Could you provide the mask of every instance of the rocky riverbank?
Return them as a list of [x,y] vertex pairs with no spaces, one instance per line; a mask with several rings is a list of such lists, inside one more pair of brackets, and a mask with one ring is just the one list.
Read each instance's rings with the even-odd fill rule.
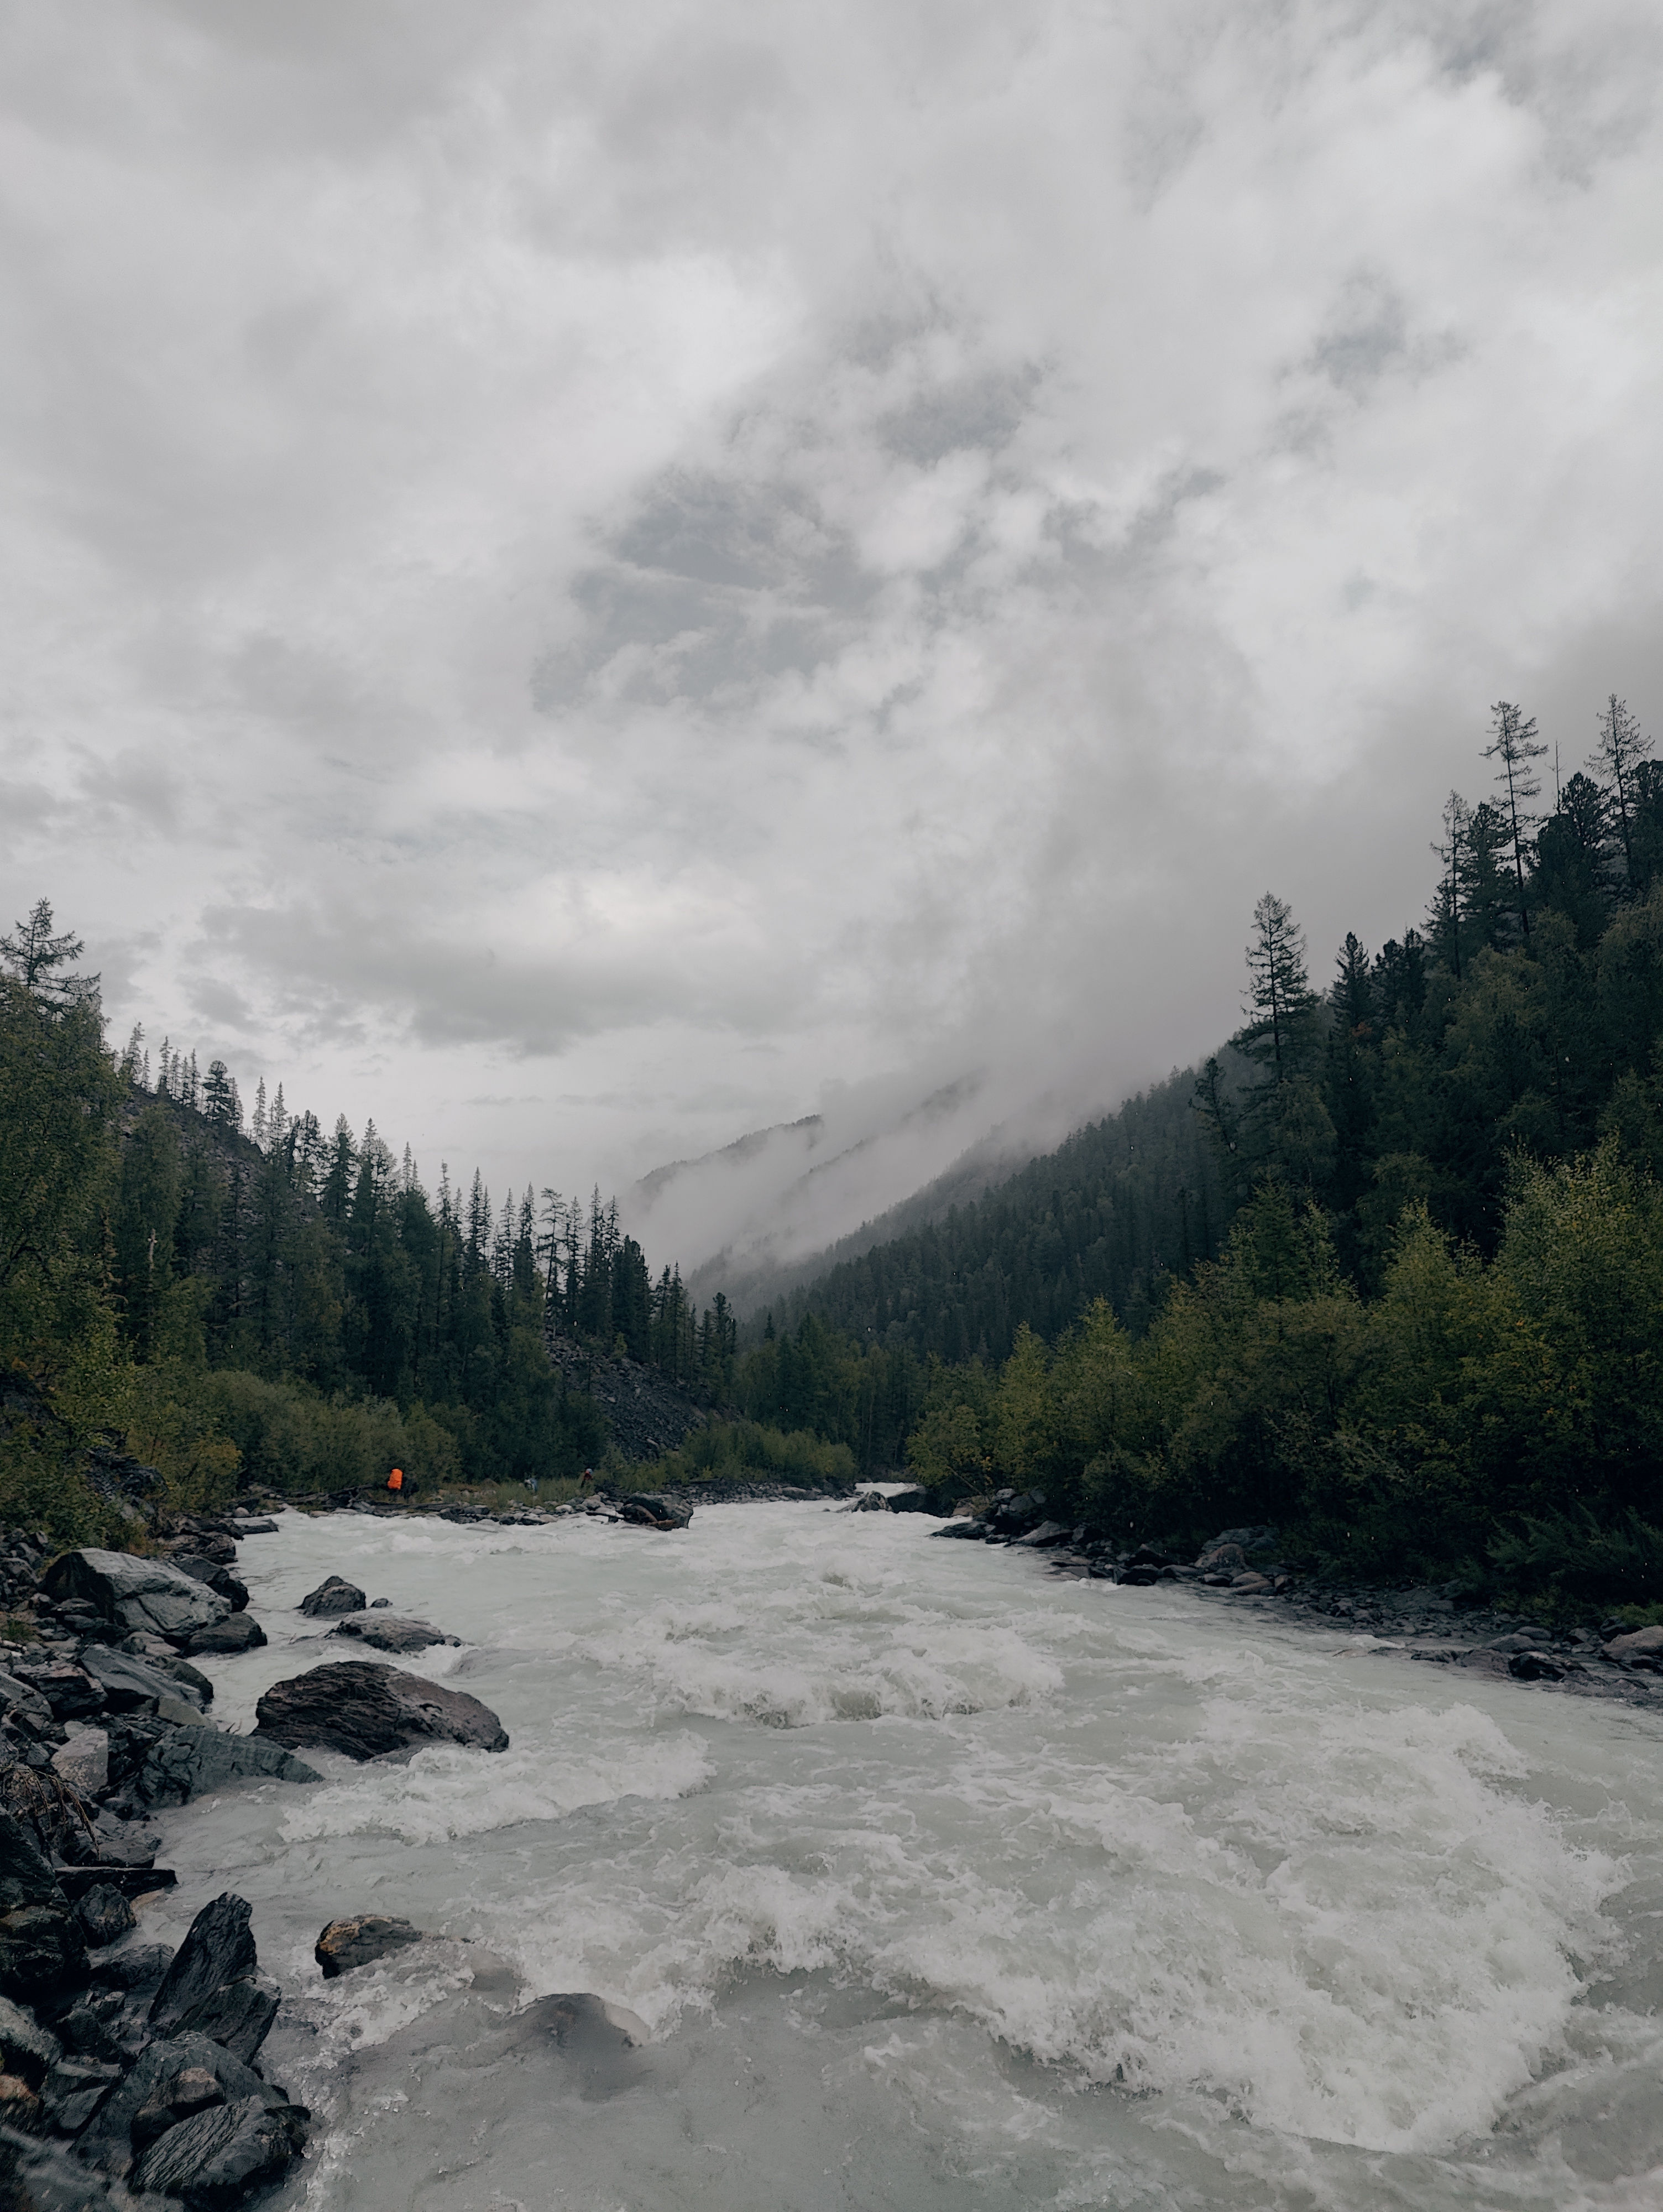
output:
[[[502,1751],[509,1741],[496,1716],[476,1698],[370,1658],[352,1657],[270,1686],[258,1701],[252,1735],[215,1729],[209,1715],[215,1686],[192,1657],[232,1658],[265,1644],[235,1569],[240,1540],[276,1531],[269,1517],[175,1517],[153,1557],[80,1548],[50,1559],[46,1538],[12,1534],[0,1563],[12,1632],[0,1645],[0,2202],[11,2212],[68,2212],[136,2201],[222,2212],[278,2179],[306,2145],[309,2113],[260,2072],[258,2055],[278,2012],[282,1993],[258,1972],[246,1900],[226,1893],[201,1909],[177,1951],[143,1942],[137,1905],[175,1885],[174,1873],[159,1866],[153,1811],[243,1783],[313,1784],[322,1778],[296,1752],[320,1748],[361,1761],[398,1759],[425,1741]],[[331,1577],[299,1609],[363,1648],[402,1652],[460,1640]],[[350,1942],[328,1929],[319,1941],[319,1971],[338,1973],[405,1938],[366,1922]]]
[[1634,1630],[1615,1619],[1593,1627],[1563,1628],[1458,1602],[1459,1585],[1384,1588],[1323,1581],[1296,1573],[1278,1559],[1276,1529],[1251,1526],[1221,1531],[1190,1560],[1149,1546],[1126,1552],[1085,1525],[1065,1526],[1047,1517],[1044,1492],[1004,1490],[980,1512],[962,1510],[935,1531],[936,1537],[1033,1550],[1055,1577],[1105,1579],[1132,1587],[1185,1583],[1203,1601],[1364,1639],[1383,1654],[1577,1694],[1663,1705],[1663,1626]]

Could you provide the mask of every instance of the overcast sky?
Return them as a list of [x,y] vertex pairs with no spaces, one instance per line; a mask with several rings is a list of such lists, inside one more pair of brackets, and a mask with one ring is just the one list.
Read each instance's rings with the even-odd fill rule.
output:
[[[17,0],[0,11],[3,919],[45,893],[105,973],[106,1007],[313,1109],[503,1184],[609,1185],[825,1106],[850,1141],[956,1080],[955,1103],[843,1201],[870,1212],[1044,1093],[1043,1128],[1206,1050],[1235,1020],[1250,908],[1267,886],[1293,901],[1323,973],[1346,927],[1375,943],[1420,915],[1445,792],[1481,793],[1489,703],[1518,698],[1575,766],[1608,690],[1663,723],[1660,64],[1656,0],[1254,5],[1251,0],[842,0],[842,5],[378,0]],[[668,1224],[684,1261],[729,1227],[718,1211]]]

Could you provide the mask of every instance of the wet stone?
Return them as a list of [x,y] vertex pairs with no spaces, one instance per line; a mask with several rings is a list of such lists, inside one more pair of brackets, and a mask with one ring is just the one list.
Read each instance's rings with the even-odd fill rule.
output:
[[306,1616],[329,1618],[364,1612],[367,1608],[366,1594],[338,1576],[332,1575],[300,1601],[298,1609]]
[[391,1952],[424,1940],[423,1932],[403,1919],[372,1914],[332,1922],[320,1933],[313,1953],[325,1978],[334,1978],[378,1960]]

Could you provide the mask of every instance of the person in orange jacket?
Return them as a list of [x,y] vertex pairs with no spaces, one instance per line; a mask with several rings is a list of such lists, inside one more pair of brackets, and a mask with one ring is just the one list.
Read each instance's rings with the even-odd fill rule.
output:
[[390,1474],[386,1486],[399,1502],[403,1502],[405,1480],[403,1470],[396,1466]]

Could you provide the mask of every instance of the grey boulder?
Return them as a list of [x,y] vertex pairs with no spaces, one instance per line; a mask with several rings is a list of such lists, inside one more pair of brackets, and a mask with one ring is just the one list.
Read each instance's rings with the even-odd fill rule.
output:
[[339,1577],[331,1575],[323,1583],[303,1597],[297,1609],[308,1617],[334,1617],[365,1611],[367,1604],[366,1593]]
[[199,1712],[206,1702],[198,1686],[206,1680],[191,1668],[195,1680],[180,1680],[170,1667],[166,1672],[157,1662],[108,1647],[87,1644],[82,1652],[82,1666],[103,1688],[109,1710],[116,1713],[158,1713],[163,1704],[185,1704],[194,1712]]
[[398,1668],[371,1662],[350,1661],[324,1666],[271,1686],[257,1705],[258,1734],[292,1748],[316,1747],[336,1750],[361,1761],[398,1753],[426,1742],[452,1742],[497,1753],[507,1748],[508,1738],[497,1716],[480,1701]]
[[75,1902],[75,1913],[89,1948],[100,1948],[119,1939],[137,1923],[131,1905],[119,1889],[108,1883],[97,1884]]
[[246,1976],[220,1987],[194,2004],[179,2024],[179,2033],[199,2033],[209,2037],[245,2063],[251,2063],[274,2021],[281,1997],[276,1986],[258,1976]]
[[385,1916],[369,1914],[330,1923],[322,1931],[314,1948],[314,1956],[326,1980],[376,1961],[391,1952],[425,1940],[423,1933],[407,1921]]
[[250,1927],[252,1909],[246,1900],[228,1892],[221,1895],[198,1912],[157,1990],[148,2014],[150,2026],[161,2036],[171,2035],[193,2006],[225,1984],[252,1974],[258,1965],[256,1948]]
[[249,1602],[249,1591],[226,1564],[198,1554],[177,1553],[173,1556],[171,1563],[224,1598],[234,1612],[241,1611]]
[[1604,1647],[1605,1656],[1620,1661],[1647,1655],[1663,1653],[1663,1626],[1653,1626],[1617,1636]]
[[43,1576],[41,1588],[54,1600],[84,1599],[104,1621],[134,1632],[154,1632],[173,1642],[227,1616],[232,1608],[222,1596],[169,1562],[93,1548],[83,1548],[61,1554]]
[[53,2125],[66,2134],[77,2134],[91,2118],[120,2079],[122,2068],[116,2061],[66,2057],[52,2067],[42,2086],[41,2100]]
[[373,1648],[397,1654],[416,1651],[434,1644],[458,1646],[462,1640],[417,1619],[367,1612],[343,1618],[331,1633],[337,1636],[356,1639]]
[[49,1727],[54,1717],[49,1703],[39,1689],[3,1671],[0,1671],[0,1714],[21,1718],[33,1729]]
[[174,2088],[185,2075],[210,2074],[221,2090],[223,2106],[234,2106],[256,2098],[265,2110],[287,2116],[293,2111],[280,2090],[268,2083],[228,2049],[204,2034],[183,2033],[150,2043],[124,2080],[105,2099],[76,2148],[78,2154],[92,2166],[118,2179],[126,2179],[134,2164],[133,2124],[141,2112],[170,2106]]
[[109,1779],[109,1739],[106,1730],[85,1728],[52,1754],[52,1765],[56,1772],[82,1798],[95,1798],[107,1787]]
[[134,2188],[182,2199],[191,2212],[219,2212],[252,2191],[278,2179],[305,2143],[304,2114],[300,2108],[280,2105],[272,2108],[258,2094],[201,2110],[165,2131],[146,2149],[131,2173]]
[[234,1655],[264,1646],[268,1640],[258,1622],[246,1612],[235,1612],[226,1620],[194,1632],[183,1648],[190,1656]]
[[135,1793],[147,1806],[177,1805],[246,1780],[277,1780],[302,1784],[321,1780],[318,1771],[282,1747],[254,1736],[230,1735],[209,1727],[185,1725],[163,1735],[150,1749],[133,1784]]

